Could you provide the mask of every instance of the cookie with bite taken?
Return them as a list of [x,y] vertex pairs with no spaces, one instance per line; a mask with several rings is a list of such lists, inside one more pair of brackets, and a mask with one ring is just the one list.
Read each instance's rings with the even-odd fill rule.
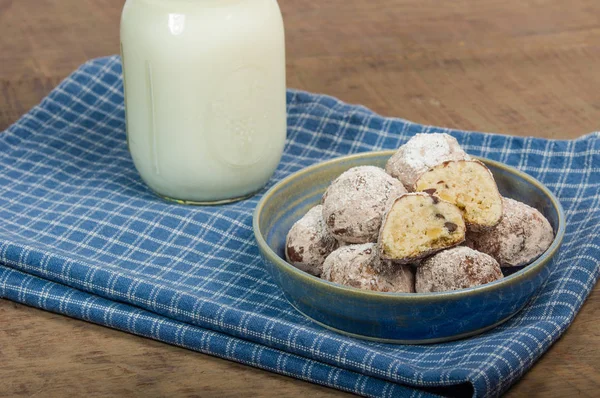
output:
[[466,227],[460,210],[454,204],[441,200],[437,197],[424,193],[408,193],[394,200],[390,205],[384,216],[382,227],[380,231],[378,242],[382,258],[404,264],[412,263],[436,252],[462,243],[465,239]]
[[456,205],[463,213],[464,220],[470,230],[479,231],[494,227],[500,222],[503,212],[502,199],[493,176],[485,164],[477,160],[459,160],[457,161],[446,161],[428,170],[419,177],[415,184],[416,191],[426,192]]

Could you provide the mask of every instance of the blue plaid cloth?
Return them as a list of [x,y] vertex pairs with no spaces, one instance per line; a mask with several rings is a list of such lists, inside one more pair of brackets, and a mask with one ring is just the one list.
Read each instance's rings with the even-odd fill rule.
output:
[[[596,133],[571,141],[511,137],[435,128],[380,116],[361,106],[347,105],[331,97],[290,90],[288,94],[289,131],[283,159],[270,185],[305,166],[350,153],[397,147],[416,133],[442,131],[453,134],[469,153],[509,163],[543,181],[560,199],[567,213],[568,227],[556,270],[538,296],[515,318],[488,333],[462,341],[426,346],[388,345],[349,338],[327,331],[298,314],[286,301],[261,264],[251,228],[252,212],[262,193],[238,204],[218,207],[188,207],[162,202],[145,187],[135,170],[126,147],[120,58],[110,57],[87,62],[58,87],[41,103],[0,136],[0,297],[294,377],[367,396],[427,396],[433,393],[473,394],[477,396],[497,396],[518,380],[568,327],[598,278],[600,245],[600,135]],[[458,386],[450,391],[439,387]]]

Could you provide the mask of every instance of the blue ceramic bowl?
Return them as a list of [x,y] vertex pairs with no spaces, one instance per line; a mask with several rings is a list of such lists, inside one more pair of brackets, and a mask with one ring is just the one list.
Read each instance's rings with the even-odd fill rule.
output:
[[257,206],[253,222],[254,231],[261,254],[270,273],[288,300],[298,311],[324,327],[355,337],[393,343],[414,344],[442,342],[478,334],[506,321],[524,307],[552,272],[554,262],[553,257],[559,249],[565,230],[565,216],[561,205],[554,195],[539,181],[511,167],[486,159],[481,159],[493,173],[502,195],[524,202],[538,209],[547,217],[554,229],[556,237],[548,250],[531,264],[499,281],[473,288],[441,293],[383,293],[361,290],[336,284],[317,278],[297,269],[285,261],[284,248],[287,233],[293,224],[313,206],[320,202],[321,196],[331,181],[349,168],[362,165],[372,165],[383,167],[393,151],[358,154],[336,159],[309,167],[284,179],[267,192]]

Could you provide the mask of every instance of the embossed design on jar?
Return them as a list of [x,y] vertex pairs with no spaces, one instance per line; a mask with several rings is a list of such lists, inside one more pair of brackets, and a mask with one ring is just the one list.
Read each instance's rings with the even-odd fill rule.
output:
[[257,67],[246,66],[237,69],[226,77],[217,87],[215,94],[207,112],[207,120],[209,128],[207,140],[214,151],[213,154],[222,161],[233,166],[246,166],[258,163],[273,146],[269,141],[269,133],[273,128],[268,125],[271,121],[269,110],[274,108],[272,96],[266,95],[265,81],[268,77],[264,70]]

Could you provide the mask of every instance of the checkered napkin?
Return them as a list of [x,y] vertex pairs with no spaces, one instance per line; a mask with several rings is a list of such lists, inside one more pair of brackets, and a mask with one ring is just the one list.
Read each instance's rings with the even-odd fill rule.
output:
[[252,211],[263,193],[234,205],[215,207],[189,207],[162,202],[146,188],[134,168],[126,147],[120,59],[112,57],[90,61],[69,77],[42,102],[0,136],[0,297],[320,384],[369,396],[390,396],[444,394],[498,396],[524,374],[569,325],[598,278],[600,249],[600,134],[596,133],[571,141],[511,137],[434,128],[377,115],[363,107],[344,104],[334,98],[297,91],[288,91],[288,139],[282,162],[269,185],[306,166],[348,153],[395,148],[416,133],[442,131],[454,135],[469,153],[511,164],[541,180],[559,197],[567,213],[567,232],[555,271],[539,295],[518,316],[489,332],[463,341],[423,346],[389,345],[358,340],[330,332],[304,318],[288,304],[260,261],[251,226]]

